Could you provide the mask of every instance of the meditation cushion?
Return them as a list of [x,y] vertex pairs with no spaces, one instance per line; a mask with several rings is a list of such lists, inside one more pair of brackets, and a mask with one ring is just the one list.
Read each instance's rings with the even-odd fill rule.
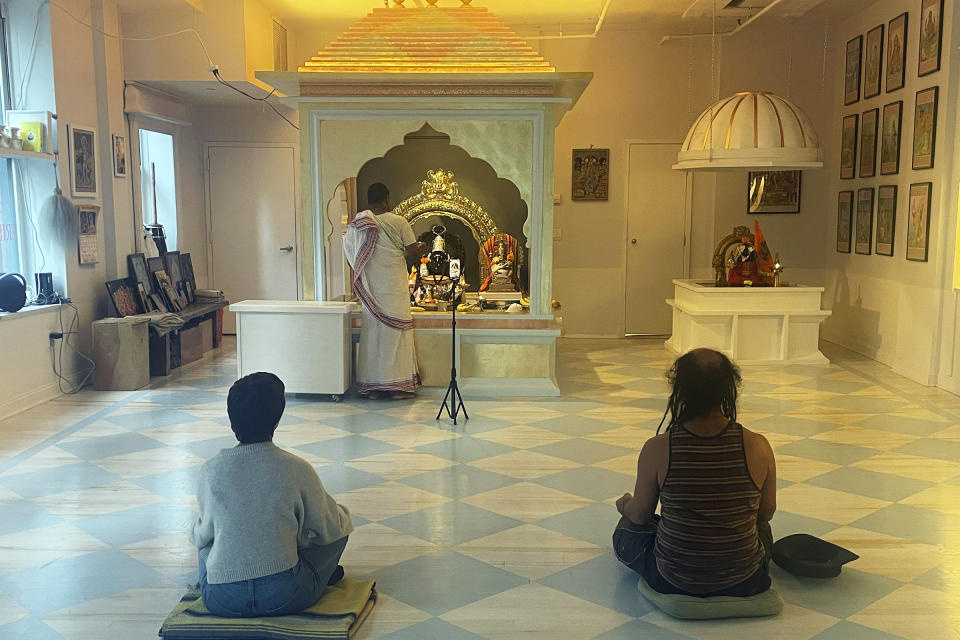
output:
[[800,577],[827,578],[839,576],[843,564],[856,560],[859,556],[841,547],[808,534],[794,534],[781,539],[773,545],[772,558],[777,565],[792,574]]
[[666,614],[679,619],[699,620],[729,618],[762,617],[776,615],[782,611],[784,604],[782,599],[776,590],[770,589],[754,596],[742,597],[719,596],[711,597],[700,597],[676,594],[661,594],[647,585],[643,578],[639,579],[638,588],[642,595],[658,608]]
[[335,585],[328,587],[318,602],[301,613],[276,617],[232,618],[219,617],[209,612],[204,605],[198,589],[192,589],[185,594],[162,625],[159,635],[165,640],[349,640],[372,611],[377,595],[374,580],[360,580],[344,578]]

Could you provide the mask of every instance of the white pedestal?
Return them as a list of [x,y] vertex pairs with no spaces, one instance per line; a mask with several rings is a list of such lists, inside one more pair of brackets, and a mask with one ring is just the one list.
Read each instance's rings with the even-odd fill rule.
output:
[[675,297],[666,301],[673,309],[673,334],[665,344],[667,349],[678,355],[699,347],[709,347],[723,352],[740,363],[771,362],[829,364],[828,360],[819,350],[819,326],[832,312],[820,308],[823,288],[798,285],[785,287],[715,287],[713,283],[674,279]]
[[307,301],[267,301],[249,300],[230,305],[229,310],[236,313],[238,375],[242,376],[259,371],[272,372],[283,380],[287,393],[307,393],[340,395],[346,392],[350,385],[352,360],[350,314],[359,308],[355,303]]

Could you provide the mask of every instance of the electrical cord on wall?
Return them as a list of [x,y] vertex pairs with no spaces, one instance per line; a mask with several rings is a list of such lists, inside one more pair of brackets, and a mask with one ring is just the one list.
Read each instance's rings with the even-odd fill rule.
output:
[[[58,339],[55,334],[51,334],[51,340],[60,339],[59,348],[52,346],[51,352],[53,371],[57,378],[59,392],[65,395],[75,395],[81,391],[94,373],[96,366],[94,361],[70,344],[70,337],[79,333],[77,329],[79,325],[79,308],[70,301],[63,299],[58,308],[58,315],[60,330],[60,335]],[[68,378],[63,375],[63,355],[65,347],[72,349],[76,354],[90,363],[91,367],[85,377],[78,383],[74,385]],[[63,321],[63,306],[68,306],[74,310],[74,316],[70,323],[69,327],[65,329]],[[64,384],[69,385],[65,391]]]
[[299,127],[285,116],[268,100],[277,90],[273,88],[268,94],[260,98],[258,98],[242,90],[223,79],[220,75],[218,67],[214,66],[211,70],[214,76],[219,83],[255,101],[263,102],[273,110],[276,114],[282,118],[291,126],[299,131]]
[[[77,23],[90,29],[106,37],[120,41],[148,42],[189,33],[193,34],[197,39],[207,60],[208,68],[213,74],[217,82],[255,101],[263,102],[269,106],[273,112],[295,129],[299,130],[298,126],[278,110],[268,99],[273,96],[276,90],[272,90],[266,96],[258,98],[229,83],[220,76],[219,69],[210,56],[204,41],[198,30],[194,28],[187,28],[172,32],[149,37],[129,37],[109,33],[96,27],[73,14],[65,7],[54,0],[44,0],[52,6],[56,7]],[[40,14],[38,8],[37,27],[39,27]],[[31,64],[34,51],[30,50]]]

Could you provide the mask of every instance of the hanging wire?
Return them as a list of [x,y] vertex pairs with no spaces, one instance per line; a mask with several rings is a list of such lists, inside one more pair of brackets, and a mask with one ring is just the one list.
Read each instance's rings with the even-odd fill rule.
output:
[[826,85],[827,62],[829,47],[830,15],[828,12],[825,19],[824,30],[823,48],[822,61],[821,78],[820,105],[824,105]]

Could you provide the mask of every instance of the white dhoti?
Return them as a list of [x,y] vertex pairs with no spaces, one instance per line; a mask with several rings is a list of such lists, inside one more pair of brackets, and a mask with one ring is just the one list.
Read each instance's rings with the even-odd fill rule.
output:
[[353,289],[363,307],[363,320],[359,350],[357,377],[359,394],[374,391],[394,391],[413,392],[421,385],[417,366],[404,251],[405,247],[416,242],[412,227],[403,217],[391,213],[376,215],[367,210],[358,214],[348,226],[343,242],[346,257],[353,270]]

